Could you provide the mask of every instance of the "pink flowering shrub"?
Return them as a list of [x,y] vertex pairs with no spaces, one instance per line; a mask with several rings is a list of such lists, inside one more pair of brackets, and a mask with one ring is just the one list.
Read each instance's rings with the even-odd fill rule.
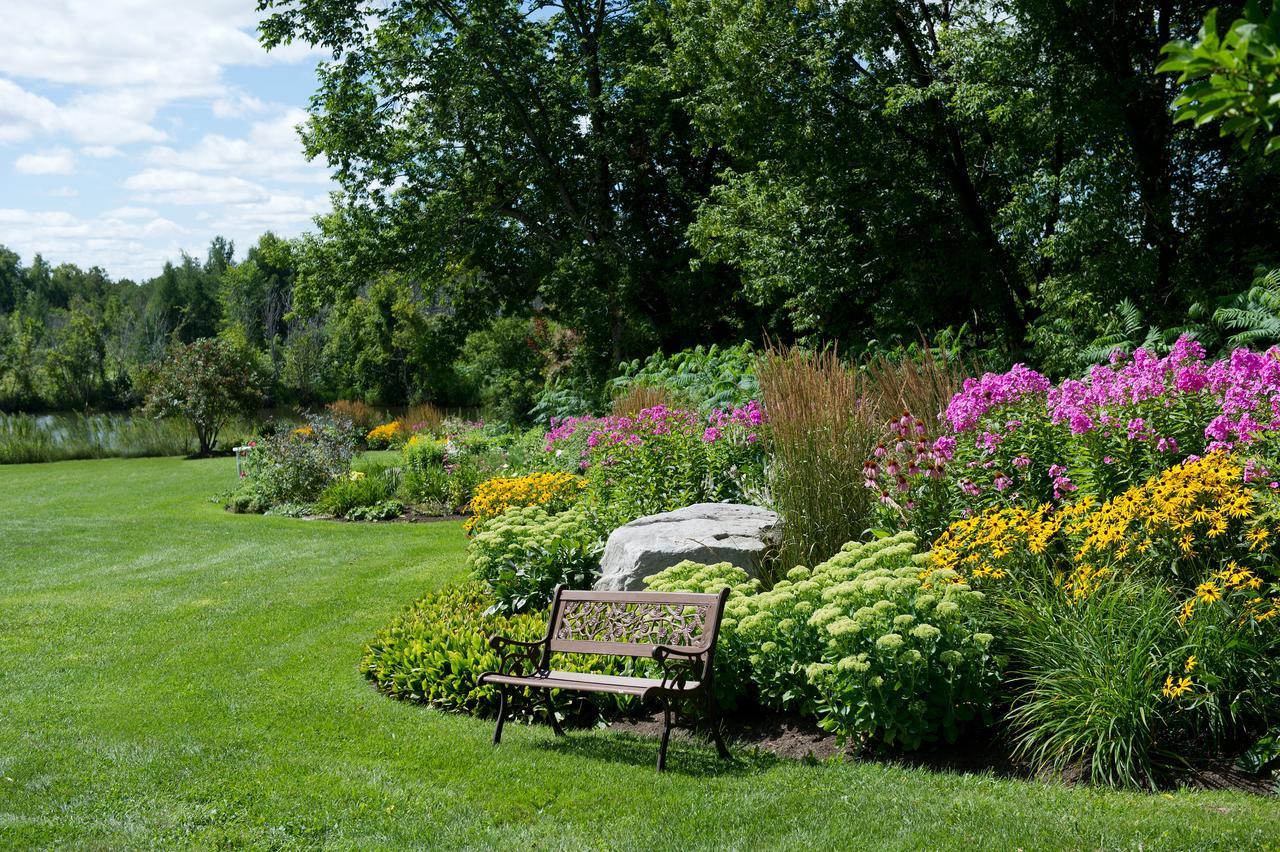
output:
[[570,452],[580,441],[586,446],[579,463],[587,471],[589,503],[602,526],[615,526],[643,516],[702,502],[749,500],[764,487],[764,431],[767,421],[759,404],[753,401],[730,410],[715,410],[707,418],[690,411],[659,406],[644,409],[633,416],[614,416],[587,421],[583,418],[567,427],[562,421],[548,433],[546,445],[548,452]]
[[[1164,358],[1141,349],[1130,355],[1117,351],[1106,364],[1093,366],[1084,377],[1056,383],[1020,363],[1005,373],[969,378],[947,406],[940,428],[945,433],[932,438],[930,425],[907,415],[889,424],[887,437],[864,467],[864,485],[878,492],[883,511],[924,534],[934,534],[946,520],[997,504],[1059,502],[1083,492],[1105,500],[1190,457],[1248,446],[1280,430],[1280,347],[1262,353],[1239,348],[1224,359],[1209,361],[1201,344],[1184,335]],[[1258,464],[1252,464],[1249,475],[1260,476]]]

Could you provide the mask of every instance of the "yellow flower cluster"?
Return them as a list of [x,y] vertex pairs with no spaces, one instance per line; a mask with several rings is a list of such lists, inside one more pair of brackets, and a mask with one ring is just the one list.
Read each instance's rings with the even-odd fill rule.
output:
[[1188,677],[1181,677],[1176,682],[1172,676],[1167,676],[1162,692],[1163,696],[1170,699],[1177,699],[1191,690],[1193,685],[1192,680]]
[[291,435],[298,437],[311,437],[314,433],[313,428],[309,425],[303,425],[303,426],[293,429]]
[[965,582],[1006,579],[1010,572],[1045,554],[1064,524],[1069,524],[1094,506],[1093,498],[1087,498],[1055,512],[1049,503],[1034,509],[1016,508],[992,508],[976,516],[953,523],[934,543],[930,565],[921,578],[927,580],[934,572],[949,571],[957,573],[952,582]]
[[399,420],[395,420],[375,427],[366,434],[366,441],[371,448],[384,448],[392,445],[400,435],[402,430],[402,425]]
[[[1178,617],[1183,624],[1201,608],[1210,607],[1229,597],[1238,598],[1247,616],[1259,622],[1280,616],[1280,597],[1265,597],[1263,578],[1237,560],[1262,559],[1275,533],[1239,463],[1229,454],[1213,453],[1206,457],[1174,467],[1098,506],[1090,497],[1056,511],[1047,504],[1036,509],[994,508],[951,525],[934,544],[931,562],[922,579],[936,573],[980,586],[983,581],[1003,580],[1042,561],[1045,569],[1056,573],[1064,589],[1075,598],[1089,597],[1108,577],[1141,569],[1161,571],[1177,561],[1184,577],[1197,576],[1197,580]],[[1063,542],[1055,551],[1055,539]]]
[[574,504],[586,485],[585,478],[569,473],[560,472],[556,473],[536,473],[518,477],[500,477],[489,479],[477,486],[468,507],[471,514],[465,525],[466,531],[471,532],[488,520],[501,514],[509,508],[538,506],[546,508],[550,512],[560,511]]
[[[1080,560],[1108,558],[1122,561],[1135,549],[1142,554],[1162,540],[1172,543],[1183,557],[1196,557],[1198,547],[1226,534],[1233,522],[1252,518],[1256,509],[1256,496],[1243,479],[1243,468],[1228,454],[1217,452],[1196,461],[1178,465],[1112,499],[1084,519],[1079,531],[1084,535],[1079,554]],[[1264,531],[1260,536],[1264,542],[1268,534]]]

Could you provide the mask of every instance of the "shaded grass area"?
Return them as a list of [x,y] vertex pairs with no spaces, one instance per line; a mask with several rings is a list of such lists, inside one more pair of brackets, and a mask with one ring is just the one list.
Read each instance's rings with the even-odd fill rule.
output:
[[619,733],[586,731],[556,742],[546,728],[509,727],[500,750],[490,747],[491,723],[391,701],[375,694],[355,669],[362,644],[409,600],[461,573],[464,540],[459,523],[358,525],[227,514],[206,499],[233,482],[233,461],[153,459],[80,462],[0,468],[0,846],[153,847],[239,845],[260,847],[757,848],[1274,847],[1280,834],[1280,802],[1227,793],[1130,794],[869,764],[810,766],[749,753],[733,767],[719,764],[709,749],[678,743],[665,777],[651,770],[657,743]]

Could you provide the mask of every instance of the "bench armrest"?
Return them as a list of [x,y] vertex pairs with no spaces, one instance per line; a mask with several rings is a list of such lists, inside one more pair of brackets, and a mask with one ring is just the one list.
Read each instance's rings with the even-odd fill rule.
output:
[[664,661],[668,656],[677,656],[689,658],[700,657],[704,656],[706,652],[706,648],[694,648],[660,645],[653,648],[651,654],[652,658],[660,662]]
[[689,680],[702,680],[705,676],[708,649],[687,648],[659,645],[652,650],[651,655],[661,668],[662,688],[666,689],[683,690]]
[[527,641],[517,640],[494,634],[489,641],[489,646],[499,653],[500,659],[498,674],[520,676],[526,676],[546,668],[549,656],[547,640]]

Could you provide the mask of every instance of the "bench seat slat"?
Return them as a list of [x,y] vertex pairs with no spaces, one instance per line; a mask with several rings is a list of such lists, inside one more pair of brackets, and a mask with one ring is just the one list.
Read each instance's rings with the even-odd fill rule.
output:
[[[598,692],[643,696],[651,690],[661,689],[663,683],[661,679],[560,671],[552,670],[531,676],[522,676],[491,674],[485,674],[484,682],[516,686],[530,686],[540,688]],[[685,681],[684,690],[696,689],[699,685],[698,680]]]

